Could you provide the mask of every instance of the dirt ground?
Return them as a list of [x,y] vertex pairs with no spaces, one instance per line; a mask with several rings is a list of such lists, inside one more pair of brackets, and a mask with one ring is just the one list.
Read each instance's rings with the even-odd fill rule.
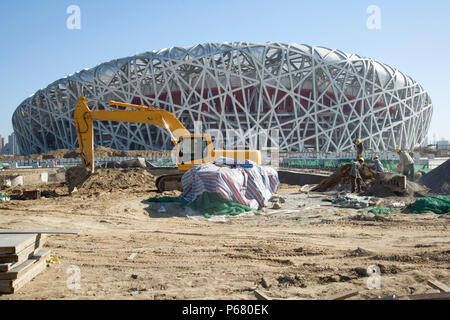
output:
[[[232,217],[211,221],[201,217],[186,216],[182,211],[171,210],[161,213],[144,200],[158,195],[153,184],[149,182],[132,170],[116,169],[124,176],[136,173],[137,183],[129,187],[114,184],[91,184],[91,189],[81,189],[69,197],[64,185],[48,185],[41,188],[48,197],[37,200],[14,200],[0,203],[0,228],[16,228],[81,229],[81,235],[50,235],[45,247],[51,249],[51,255],[60,259],[61,264],[48,264],[48,268],[14,295],[1,295],[0,299],[255,299],[254,290],[259,289],[270,297],[297,299],[304,298],[321,299],[339,292],[355,289],[360,293],[350,299],[364,299],[392,294],[401,295],[424,293],[431,290],[426,281],[433,278],[450,286],[450,215],[393,213],[379,217],[369,214],[359,215],[356,209],[335,208],[325,200],[336,193],[301,193],[299,187],[282,185],[278,194],[288,199],[279,211],[268,209],[265,213]],[[368,277],[365,271],[370,265],[377,265],[381,271],[381,289],[369,289],[367,285]],[[80,289],[71,289],[67,284],[72,279],[71,266],[80,267]],[[264,288],[260,282],[263,277],[269,288]],[[164,195],[178,195],[177,190]],[[133,253],[137,253],[133,259],[127,259]]]

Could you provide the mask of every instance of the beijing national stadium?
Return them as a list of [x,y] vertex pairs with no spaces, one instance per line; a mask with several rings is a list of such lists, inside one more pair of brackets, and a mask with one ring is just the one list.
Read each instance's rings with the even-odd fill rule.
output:
[[[238,130],[247,147],[264,130],[278,130],[278,144],[281,151],[294,152],[309,150],[324,152],[344,152],[352,149],[356,138],[361,139],[367,149],[378,151],[392,150],[398,147],[412,149],[422,144],[426,137],[432,114],[432,101],[421,85],[399,70],[369,58],[323,47],[275,42],[262,43],[234,42],[200,44],[190,47],[176,47],[143,53],[110,61],[55,81],[22,102],[14,112],[12,122],[21,154],[25,155],[63,148],[69,149],[78,147],[76,131],[73,122],[73,112],[78,96],[97,99],[90,107],[94,109],[107,108],[101,101],[111,100],[157,107],[173,112],[186,128],[194,132],[194,122],[201,121],[202,131],[217,130],[225,136],[228,129]],[[172,149],[170,133],[161,128],[146,124],[121,122],[95,121],[95,144],[122,150],[143,149],[153,150]]]

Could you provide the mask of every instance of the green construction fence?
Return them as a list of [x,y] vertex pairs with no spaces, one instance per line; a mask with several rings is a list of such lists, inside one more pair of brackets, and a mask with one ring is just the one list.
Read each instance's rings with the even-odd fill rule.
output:
[[[291,168],[310,169],[335,170],[344,165],[356,161],[353,159],[284,159],[282,165],[284,167]],[[397,166],[399,162],[398,160],[380,160],[386,170],[395,172],[398,172]],[[415,165],[415,172],[420,171],[428,172],[430,170],[427,164],[422,165]],[[367,160],[366,163],[373,164],[373,160]]]

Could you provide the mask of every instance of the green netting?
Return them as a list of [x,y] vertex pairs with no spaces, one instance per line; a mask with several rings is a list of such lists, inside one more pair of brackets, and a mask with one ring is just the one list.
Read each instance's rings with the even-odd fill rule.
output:
[[309,216],[305,217],[299,216],[291,218],[290,219],[290,220],[294,220],[309,219],[320,218],[324,216],[321,215],[318,215],[314,216]]
[[205,218],[209,218],[214,215],[224,215],[235,216],[248,211],[259,211],[238,203],[233,202],[225,200],[215,193],[204,192],[201,196],[191,203],[187,202],[187,201],[180,197],[172,197],[168,196],[160,197],[150,198],[146,201],[152,202],[156,202],[160,203],[167,202],[179,202],[181,207],[188,207],[194,210],[202,213]]
[[10,197],[6,195],[2,194],[0,194],[0,201],[10,201]]
[[422,213],[431,212],[439,214],[444,214],[450,212],[450,196],[437,196],[435,197],[426,197],[418,198],[411,206],[411,213]]
[[178,202],[183,204],[187,204],[187,201],[185,200],[181,197],[174,197],[168,196],[165,196],[161,197],[155,197],[147,199],[147,201],[152,202],[165,202],[163,203],[172,202]]
[[[298,168],[321,169],[329,169],[333,170],[338,168],[346,164],[356,161],[353,159],[298,159],[292,160],[285,160],[284,165],[290,168]],[[397,166],[400,160],[380,160],[386,170],[395,172],[399,172]],[[424,165],[414,165],[415,172],[420,170],[426,172],[431,171],[425,163]],[[374,162],[370,158],[365,161],[370,164]]]
[[215,193],[204,192],[202,195],[193,202],[186,205],[188,207],[194,210],[201,212],[205,218],[209,218],[214,215],[227,215],[234,216],[249,211],[258,211],[256,210],[241,204],[225,200]]
[[384,208],[379,206],[372,209],[368,210],[369,213],[372,213],[376,215],[383,214],[389,214],[393,212],[395,210],[392,208]]

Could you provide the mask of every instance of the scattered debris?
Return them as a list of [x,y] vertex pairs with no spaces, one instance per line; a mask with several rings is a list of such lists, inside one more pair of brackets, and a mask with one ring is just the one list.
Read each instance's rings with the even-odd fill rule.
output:
[[57,257],[52,257],[54,256],[50,257],[46,260],[47,263],[52,264],[60,264],[60,259]]
[[22,198],[24,200],[33,200],[40,199],[41,195],[40,189],[39,191],[38,189],[36,190],[23,191]]
[[260,282],[263,288],[268,289],[273,285],[263,277]]
[[367,271],[367,269],[360,267],[356,267],[358,268],[354,268],[350,271],[352,271],[356,273],[358,277],[364,277],[368,276]]
[[279,202],[274,202],[273,205],[272,209],[281,209],[281,206]]
[[140,157],[136,159],[127,160],[123,160],[120,164],[120,167],[123,168],[145,168],[147,167],[145,159]]
[[377,203],[372,200],[372,197],[363,196],[359,196],[354,194],[344,192],[338,194],[335,199],[332,199],[332,204],[339,207],[348,208],[366,208],[370,206],[372,206],[376,204]]
[[391,202],[388,206],[391,208],[402,208],[406,206],[405,202]]
[[390,221],[390,220],[380,215],[376,215],[374,214],[371,213],[367,214],[358,214],[354,216],[352,216],[348,218],[349,220],[360,221],[384,221],[382,222]]
[[134,252],[130,254],[127,258],[127,260],[131,260],[135,258],[137,254],[138,253]]
[[[369,210],[366,211],[369,213],[371,213],[375,215],[386,214],[390,214],[395,211],[394,210],[393,208],[384,208],[380,206],[373,208]],[[358,213],[361,213],[359,210]]]
[[373,252],[370,251],[359,247],[357,249],[350,251],[347,255],[347,256],[356,257],[369,256],[373,255]]
[[8,196],[3,194],[0,194],[0,201],[9,201],[12,199]]
[[316,215],[314,216],[309,216],[303,217],[305,216],[299,216],[291,218],[290,219],[290,220],[294,220],[309,219],[321,218],[324,216],[320,215]]

